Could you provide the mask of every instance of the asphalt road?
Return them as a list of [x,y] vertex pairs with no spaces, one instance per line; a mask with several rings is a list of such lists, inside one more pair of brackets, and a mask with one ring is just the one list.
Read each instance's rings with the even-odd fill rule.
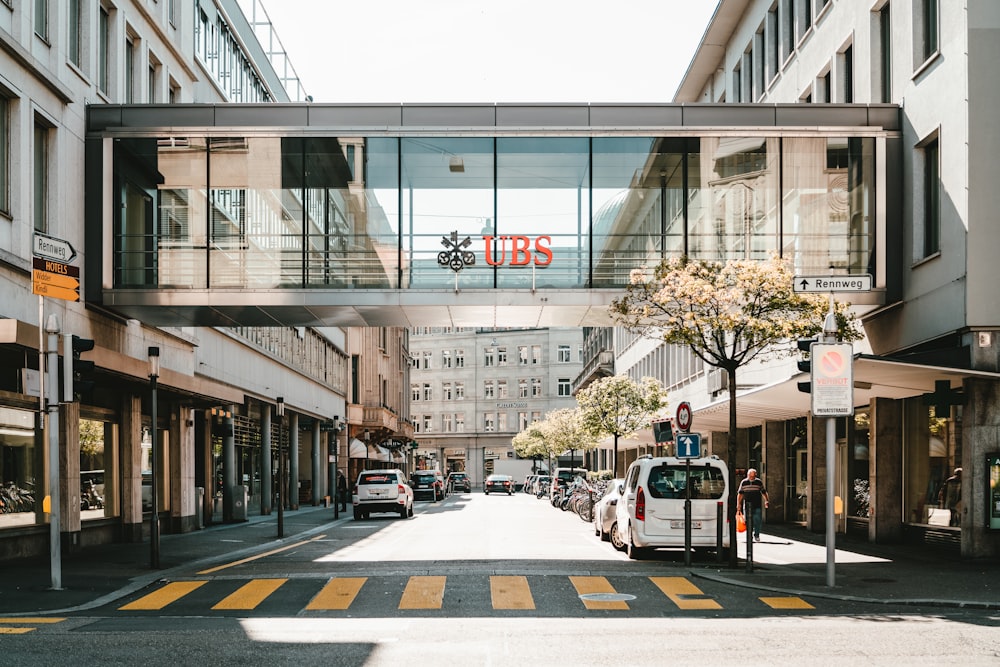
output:
[[[542,664],[739,664],[751,653],[760,664],[903,664],[947,660],[968,665],[995,664],[1000,660],[1000,620],[996,612],[865,605],[847,601],[771,594],[691,576],[680,552],[659,552],[649,561],[633,562],[594,535],[591,526],[528,495],[503,496],[476,493],[451,496],[441,503],[418,502],[414,518],[402,519],[385,513],[360,522],[346,517],[321,533],[274,551],[171,577],[99,609],[52,619],[32,619],[30,631],[4,638],[5,664],[187,664],[204,661],[220,664],[422,665],[437,662],[471,665],[511,664],[527,660]],[[693,567],[712,567],[715,555],[703,553]]]

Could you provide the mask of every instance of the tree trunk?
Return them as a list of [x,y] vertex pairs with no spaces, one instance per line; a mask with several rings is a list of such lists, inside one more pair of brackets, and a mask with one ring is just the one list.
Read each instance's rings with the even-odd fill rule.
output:
[[730,485],[727,513],[730,540],[729,563],[730,567],[735,569],[738,565],[738,554],[737,541],[738,535],[735,518],[736,512],[737,485],[736,474],[737,438],[736,368],[727,368],[727,372],[729,399],[729,412],[728,451],[727,455]]

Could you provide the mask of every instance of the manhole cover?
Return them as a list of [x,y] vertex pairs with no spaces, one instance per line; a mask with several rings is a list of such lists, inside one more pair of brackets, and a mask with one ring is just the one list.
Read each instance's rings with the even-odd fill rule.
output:
[[586,594],[580,594],[579,598],[583,600],[598,601],[628,601],[636,599],[636,596],[628,594],[614,593],[590,593]]

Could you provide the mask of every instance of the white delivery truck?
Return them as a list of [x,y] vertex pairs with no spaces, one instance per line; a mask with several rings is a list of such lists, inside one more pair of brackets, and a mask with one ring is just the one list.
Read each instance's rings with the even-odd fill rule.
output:
[[511,476],[515,484],[515,491],[521,491],[526,477],[533,473],[532,467],[535,462],[531,459],[505,458],[499,458],[493,461],[493,474],[503,474]]

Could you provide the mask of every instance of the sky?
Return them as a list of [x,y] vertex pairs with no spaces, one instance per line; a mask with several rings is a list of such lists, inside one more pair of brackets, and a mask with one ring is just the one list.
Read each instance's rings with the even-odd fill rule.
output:
[[356,103],[670,103],[717,4],[716,0],[422,0],[259,0],[265,9],[306,91],[315,102]]

